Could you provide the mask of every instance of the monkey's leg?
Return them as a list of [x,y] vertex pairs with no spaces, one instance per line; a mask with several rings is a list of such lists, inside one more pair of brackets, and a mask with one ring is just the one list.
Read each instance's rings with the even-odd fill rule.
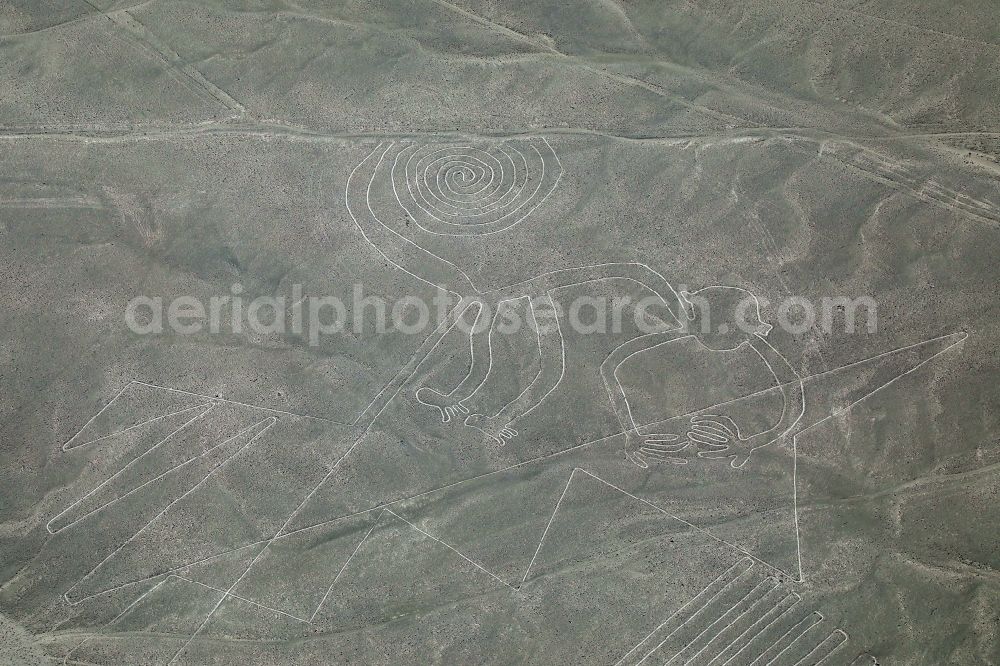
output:
[[516,420],[528,414],[538,407],[555,389],[564,375],[565,359],[565,347],[555,305],[550,295],[546,294],[541,296],[532,296],[529,301],[538,342],[539,352],[539,369],[533,381],[513,400],[506,405],[495,415],[491,417],[481,414],[473,414],[466,418],[465,424],[481,430],[502,444],[516,436],[517,432],[513,427]]
[[[469,337],[471,360],[469,371],[456,387],[447,393],[443,393],[428,387],[421,387],[416,393],[417,401],[438,409],[443,422],[450,422],[455,416],[468,414],[469,410],[463,402],[469,398],[481,387],[488,377],[492,364],[492,353],[491,336],[498,308],[493,308],[479,300],[476,317],[469,329]],[[466,319],[466,313],[462,313],[462,319]]]

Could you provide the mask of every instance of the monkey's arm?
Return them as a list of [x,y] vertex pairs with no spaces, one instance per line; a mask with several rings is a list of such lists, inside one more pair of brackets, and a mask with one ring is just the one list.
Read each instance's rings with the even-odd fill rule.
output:
[[691,418],[691,428],[687,434],[688,440],[696,446],[698,458],[728,458],[732,467],[739,468],[746,464],[755,450],[771,444],[783,437],[795,427],[804,412],[804,392],[802,380],[784,357],[761,336],[754,334],[749,340],[750,345],[766,364],[775,379],[782,394],[782,412],[778,422],[765,431],[746,437],[741,434],[738,426],[729,416],[718,414],[699,414]]
[[783,436],[796,425],[803,415],[805,407],[803,382],[801,378],[783,355],[779,352],[761,335],[753,335],[749,341],[751,346],[769,368],[777,383],[783,397],[782,414],[778,422],[769,429],[750,438],[759,441],[759,446],[767,445]]
[[687,445],[678,434],[666,433],[641,435],[638,431],[641,424],[636,424],[617,373],[618,368],[632,356],[661,345],[670,343],[688,335],[683,329],[678,329],[654,333],[637,337],[625,343],[612,351],[602,364],[600,370],[612,407],[625,438],[625,452],[627,459],[642,468],[649,466],[647,460],[656,460],[682,464],[687,461],[675,455]]

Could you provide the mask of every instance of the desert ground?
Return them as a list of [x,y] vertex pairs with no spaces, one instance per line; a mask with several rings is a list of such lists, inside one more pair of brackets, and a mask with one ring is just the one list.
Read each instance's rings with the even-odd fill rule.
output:
[[1000,5],[984,1],[784,0],[368,1],[2,0],[0,13],[0,663],[101,665],[262,664],[649,664],[742,666],[1000,665]]

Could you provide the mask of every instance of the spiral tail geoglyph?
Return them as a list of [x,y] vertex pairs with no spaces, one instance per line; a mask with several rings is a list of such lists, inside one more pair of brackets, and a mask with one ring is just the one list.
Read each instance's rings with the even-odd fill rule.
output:
[[420,228],[429,233],[454,236],[486,235],[510,229],[532,214],[555,190],[562,172],[558,157],[545,139],[508,140],[485,147],[470,145],[412,144],[405,146],[395,157],[392,167],[393,190],[399,203]]

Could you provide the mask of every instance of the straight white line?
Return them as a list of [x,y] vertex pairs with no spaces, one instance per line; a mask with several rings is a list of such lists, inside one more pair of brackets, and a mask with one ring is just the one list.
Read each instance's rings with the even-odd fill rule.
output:
[[193,396],[200,397],[216,402],[230,404],[257,410],[320,421],[330,423],[337,425],[351,425],[346,423],[326,418],[276,409],[208,395],[180,389],[168,387],[133,379],[133,383],[151,388]]
[[87,421],[79,431],[63,444],[62,449],[64,451],[68,450],[70,443],[77,437],[90,425],[106,411],[129,387],[133,382],[129,382],[103,407]]
[[826,417],[801,429],[797,434],[803,433],[836,416],[843,414],[862,401],[894,383],[903,377],[919,369],[929,362],[962,343],[968,338],[968,333],[962,332],[936,337],[923,342],[898,348],[881,354],[822,373],[815,376],[820,376],[892,354],[918,347],[951,337],[957,337],[956,341],[909,369],[889,380],[875,389],[840,409],[834,411]]
[[[146,420],[125,428],[82,443],[75,446],[70,447],[68,442],[63,447],[62,451],[69,451],[74,450],[127,433],[152,423],[202,407],[210,403],[206,402],[195,405]],[[81,429],[74,438],[84,431]]]
[[754,666],[758,662],[772,649],[778,646],[795,630],[802,624],[814,617],[817,620],[808,626],[794,638],[772,658],[767,662],[766,666],[770,666],[785,652],[807,632],[814,627],[821,623],[825,619],[821,613],[815,611],[802,619],[790,628],[760,655],[752,662],[747,666]]
[[75,606],[88,600],[101,596],[105,596],[123,588],[154,580],[219,558],[266,543],[266,540],[262,540],[236,548],[231,549],[205,557],[194,560],[147,577],[126,582],[93,594],[82,597],[73,602],[69,602],[70,606]]
[[[735,658],[742,653],[779,620],[794,609],[800,601],[800,597],[796,594],[796,599],[790,606],[773,618],[759,631],[725,662],[721,666],[726,666]],[[772,648],[777,641],[763,649],[765,653]],[[789,598],[794,595],[790,595],[781,601],[782,604],[785,599]],[[758,658],[764,654],[760,653]]]
[[[100,511],[117,503],[153,483],[162,479],[177,470],[191,463],[202,459],[215,450],[253,430],[270,419],[264,419],[244,429],[226,440],[207,449],[197,456],[193,456],[117,497],[84,514],[75,520],[65,525],[54,532],[50,530],[50,534],[55,534],[71,527]],[[69,507],[52,519],[49,524],[68,511],[76,504]],[[88,496],[89,494],[78,500],[77,504]]]
[[819,660],[807,666],[818,666],[835,653],[841,647],[846,644],[849,638],[846,632],[841,629],[837,629],[828,636],[808,653],[795,663],[793,666],[804,666],[807,659],[819,650],[832,638],[840,634],[843,638]]
[[[904,372],[900,374],[839,410],[833,410],[830,415],[818,421],[803,428],[792,435],[793,465],[793,513],[796,537],[797,551],[798,582],[805,582],[802,560],[802,554],[798,508],[797,463],[797,440],[800,435],[836,416],[846,413],[854,406],[905,376],[913,372],[965,341],[968,337],[968,333],[961,333],[942,336],[920,343],[903,347],[871,358],[877,358],[923,345],[950,337],[957,337],[956,341]],[[860,361],[843,367],[849,367],[865,361]],[[805,396],[803,391],[803,401]]]
[[[712,636],[700,649],[685,662],[684,666],[688,666],[717,640],[720,636],[745,617],[759,605],[776,589],[781,587],[774,578],[768,578],[758,584],[745,596],[717,620],[710,625],[684,648],[689,647],[737,606],[751,597],[758,589],[769,581],[774,584],[764,592],[765,593],[747,606],[745,610]],[[677,655],[667,662],[669,664]]]
[[275,417],[268,417],[273,421],[253,437],[246,444],[209,471],[206,475],[193,486],[177,498],[168,503],[165,507],[128,539],[119,546],[94,567],[82,578],[64,593],[64,598],[69,604],[74,605],[69,599],[69,593],[92,575],[105,563],[109,561],[151,525],[165,514],[175,505],[194,492],[228,462],[245,450],[273,426],[276,421]]
[[[413,364],[413,368],[405,380],[400,382],[394,391],[359,433],[351,446],[337,461],[328,472],[289,515],[284,523],[252,560],[246,569],[229,588],[229,593],[239,584],[288,525],[293,521],[300,511],[334,474],[342,463],[359,444],[382,412],[399,392],[406,381],[415,374],[421,362],[434,350],[444,337],[441,329],[449,330],[453,324],[448,323],[450,318],[459,311],[459,305],[451,310],[446,318],[424,342],[421,347],[426,346],[431,339],[438,337],[431,347],[416,364],[414,361],[419,354],[419,350],[403,370]],[[167,666],[170,666],[201,632],[227,597],[224,595],[208,614],[203,622],[173,656]],[[402,371],[390,383],[396,382]]]
[[457,554],[463,559],[491,577],[506,587],[516,591],[517,589],[492,572],[465,555],[460,551],[449,544],[425,531],[413,523],[395,513],[389,509],[385,509],[385,511],[400,519],[418,532],[431,539],[439,543]]
[[639,666],[658,651],[671,637],[691,622],[710,605],[714,601],[738,580],[752,569],[752,564],[751,567],[742,572],[735,577],[728,581],[717,591],[697,610],[689,617],[676,627],[655,646],[644,655],[635,665]]
[[199,409],[204,408],[204,410],[178,427],[148,449],[131,460],[127,464],[51,519],[46,525],[46,530],[53,536],[71,525],[67,525],[53,531],[52,524],[59,518],[99,491],[127,470],[134,464],[141,460],[169,440],[176,434],[203,417],[213,409],[214,405],[206,403],[189,409]]
[[[138,597],[123,610],[103,626],[105,629],[117,621],[143,600],[166,582],[165,580],[157,583],[148,590]],[[93,635],[87,637],[80,643],[69,651],[64,657],[63,664],[67,664],[72,654],[81,648],[95,636]]]
[[[628,431],[623,430],[558,451],[531,459],[503,468],[457,481],[413,495],[400,498],[355,513],[342,516],[284,533],[282,536],[320,527],[342,519],[401,502],[417,498],[462,484],[509,471],[524,466],[540,462],[578,450],[592,445],[602,443],[626,435]],[[932,343],[950,337],[961,336],[957,341],[926,360],[928,361],[946,352],[967,338],[967,334],[962,333],[942,336],[889,351],[835,368],[801,378],[803,383],[845,369],[878,359],[898,352]],[[764,389],[705,407],[700,407],[692,411],[640,424],[637,428],[645,428],[667,421],[689,417],[710,409],[714,409],[757,397],[778,390],[781,386],[772,386]],[[827,420],[834,415],[829,415],[822,420]],[[818,424],[812,424],[804,429],[808,429]],[[789,385],[797,382],[791,381],[784,384]]]
[[701,533],[718,542],[726,545],[738,551],[747,557],[771,570],[791,579],[795,578],[791,574],[760,559],[739,546],[723,539],[692,523],[676,516],[668,511],[645,499],[632,494],[599,477],[585,469],[580,468],[580,471],[588,475],[610,487],[636,500],[645,504]]
[[[786,610],[774,617],[763,626],[763,628],[751,637],[744,646],[740,649],[724,663],[728,664],[731,659],[743,651],[748,646],[780,617],[798,603],[801,598],[794,592],[784,596],[775,603],[775,605],[766,611],[753,623],[737,636],[718,653],[706,666],[710,666],[723,656],[759,625],[764,622],[766,618],[788,600],[794,597],[795,601]],[[783,587],[779,586],[773,589],[783,591]]]
[[[619,666],[657,632],[689,606],[695,602],[713,586],[727,576],[734,570],[740,566],[749,563],[750,566],[745,569],[737,575],[737,577],[746,573],[753,567],[753,562],[746,557],[731,566],[707,585],[693,597],[686,602],[669,616],[648,634],[616,662],[614,666]],[[709,601],[715,598],[715,594]]]
[[[311,624],[311,621],[300,618],[284,611],[255,602],[251,600],[235,594],[228,594],[229,597],[239,600],[265,610],[273,612],[290,618],[306,624]],[[215,591],[224,593],[225,591],[221,589],[201,582],[177,575],[171,575],[166,579],[174,578]]]
[[328,598],[334,587],[348,567],[351,561],[361,548],[378,525],[385,512],[384,508],[371,527],[358,543],[356,547],[336,575],[333,581],[330,585],[312,614],[309,621],[313,621]]
[[563,491],[559,498],[542,534],[538,545],[521,580],[521,585],[525,582],[536,559],[542,547],[545,538],[551,526],[558,511],[560,505],[567,493],[574,476],[578,468],[574,468],[571,472]]
[[[330,471],[310,493],[306,497],[296,510],[292,512],[288,519],[282,527],[267,543],[264,548],[253,560],[248,568],[240,577],[232,587],[226,593],[220,601],[209,615],[202,624],[202,625],[181,649],[178,653],[174,655],[174,660],[178,656],[183,649],[192,641],[201,629],[210,619],[212,615],[218,608],[224,600],[226,595],[228,595],[232,590],[252,568],[257,561],[263,554],[267,549],[271,542],[278,538],[282,535],[284,530],[296,516],[301,508],[305,505],[326,481],[330,478],[335,471],[343,460],[359,445],[364,436],[368,431],[374,421],[381,413],[398,392],[402,384],[400,384],[400,387],[397,387],[396,391],[386,400],[382,406],[377,412],[372,420],[363,430],[352,445],[347,451],[337,462]],[[260,409],[271,412],[303,417],[308,418],[315,418],[315,419],[332,423],[336,423],[342,425],[353,425],[359,423],[363,420],[365,416],[378,402],[382,397],[385,392],[396,382],[398,378],[402,376],[402,372],[398,374],[384,386],[382,390],[378,393],[369,405],[360,413],[355,421],[351,424],[345,424],[341,422],[324,419],[316,417],[312,417],[307,415],[295,414],[291,412],[285,412],[281,410],[276,410],[268,408],[251,405],[234,401],[225,400],[217,399],[221,402],[226,402],[239,405],[250,408],[256,409]],[[784,574],[784,572],[754,557],[747,552],[741,548],[724,540],[718,538],[713,535],[705,530],[703,530],[692,524],[677,517],[649,502],[627,492],[616,486],[605,481],[585,470],[580,470],[585,472],[609,486],[616,489],[625,494],[637,500],[645,503],[651,506],[661,512],[672,517],[681,522],[686,524],[696,530],[703,532],[710,537],[735,549],[742,552],[753,560],[760,562],[769,568]],[[511,587],[507,583],[503,581],[498,577],[491,573],[462,554],[458,551],[442,541],[441,541],[421,530],[411,523],[400,518],[409,524],[417,530],[431,538],[441,543],[449,548],[453,550],[460,555],[465,559],[476,566],[485,571],[502,582],[509,587]],[[371,204],[370,200],[371,190],[372,183],[374,182],[375,174],[380,166],[386,155],[393,144],[390,143],[388,148],[383,152],[381,157],[380,157],[378,165],[376,165],[376,170],[373,174],[372,179],[368,184],[368,189],[366,193],[367,197],[367,202],[369,205],[369,209],[374,215],[374,212],[371,208]],[[201,394],[193,393],[184,391],[180,391],[176,389],[172,389],[151,384],[147,384],[143,382],[134,382],[144,385],[165,390],[172,391],[177,391],[181,393],[187,393],[191,395],[196,395],[204,397],[208,397]],[[425,354],[423,358],[419,361],[417,361],[412,372],[408,376],[408,378],[412,377],[416,370],[419,366],[420,362],[429,354],[435,350],[440,341],[440,337],[434,343],[430,351]],[[457,267],[443,259],[434,255],[425,249],[414,243],[413,243],[416,247],[444,262],[450,264],[454,268],[456,268],[468,281],[468,277],[464,275],[460,269],[457,269]],[[427,281],[408,271],[397,264],[389,260],[394,265],[418,280],[425,282]],[[379,146],[368,155],[362,164],[364,164],[381,148],[383,144],[379,144]],[[381,251],[365,234],[365,239],[384,257],[388,258],[384,253],[383,255]],[[861,400],[862,400],[881,388],[885,386],[884,384],[883,386],[876,389],[859,400],[853,403],[844,409],[848,409],[855,404]],[[414,364],[414,362],[420,354],[419,349],[416,355],[407,363],[407,367]],[[801,566],[801,549],[799,549],[799,575],[800,581],[802,577]],[[96,415],[87,423],[90,423],[106,409],[112,403],[109,403]],[[560,455],[560,454],[573,449],[569,449],[562,452],[558,452],[553,454],[535,460],[539,460],[556,455]],[[564,488],[563,497],[565,494],[573,477],[573,473],[571,473],[570,478],[565,489]],[[379,224],[385,229],[390,232],[395,233],[392,229],[383,224],[379,220]],[[925,361],[903,374],[907,374],[911,372],[925,363],[927,362]],[[565,349],[563,346],[563,357],[564,355],[563,364],[563,370],[565,370]],[[550,517],[549,526],[551,524],[556,512],[554,511],[552,516]],[[114,397],[111,402],[118,399],[118,398],[124,390]],[[541,539],[539,545],[540,546],[536,550],[535,555],[537,556],[541,546]],[[361,165],[359,164],[352,173],[352,177],[354,174]],[[397,234],[395,235],[399,236],[403,241],[409,240]],[[388,511],[394,515],[398,515],[394,513],[390,510],[386,508],[384,510]],[[895,378],[888,383],[890,383],[898,378],[904,375],[900,375]],[[797,513],[797,496],[796,495],[795,503],[796,509]],[[471,280],[469,280],[469,284],[475,289],[474,285],[472,285]],[[345,199],[349,199],[346,191],[345,193]],[[603,439],[608,439],[611,437],[615,437],[618,435],[614,435]],[[584,446],[594,442],[589,442],[580,446]],[[557,502],[556,511],[558,510],[559,501]],[[428,342],[434,337],[432,336],[428,338]],[[529,572],[532,565],[529,562]],[[348,209],[350,213],[349,200],[348,202]],[[543,532],[542,541],[545,537],[545,534]],[[794,452],[794,440],[793,438],[793,454]],[[537,152],[537,148],[533,145],[532,146]],[[519,465],[515,465],[508,469],[518,466]],[[526,571],[525,578],[528,574],[528,571]],[[797,544],[798,542],[798,531],[797,533]],[[797,514],[796,515],[796,526],[797,524]],[[544,170],[544,160],[542,166]],[[133,538],[138,535],[138,533],[132,537]],[[549,529],[547,524],[546,531]],[[556,156],[556,160],[558,161],[558,156]],[[362,234],[364,235],[364,230],[362,230]],[[357,225],[357,221],[355,218],[355,222]],[[773,390],[773,386],[772,388],[767,390]],[[438,326],[439,330],[442,327]],[[406,379],[402,381],[405,383]],[[817,423],[812,425],[819,425]],[[210,471],[209,476],[212,475]],[[575,448],[581,448],[579,447],[572,447]],[[446,322],[442,322],[443,325]],[[421,345],[422,348],[425,345]],[[503,471],[502,469],[497,471]],[[453,483],[448,485],[454,485]],[[600,440],[594,440],[597,441],[602,441]],[[546,144],[548,143],[546,139]],[[836,413],[842,413],[842,409],[841,412]],[[574,468],[574,473],[576,471]],[[560,498],[561,503],[562,498]],[[447,328],[450,330],[450,327]],[[86,425],[83,427],[86,428]],[[933,356],[930,358],[934,358]],[[145,527],[141,529],[145,529]],[[794,476],[794,469],[793,474]],[[558,183],[558,177],[557,180]],[[349,191],[349,185],[348,188]],[[353,219],[353,213],[352,216]]]
[[[603,443],[625,435],[626,431],[622,430],[606,436],[587,441],[571,447],[495,470],[440,486],[420,493],[391,500],[366,509],[288,531],[284,531],[275,538],[280,539],[302,532],[320,528],[338,521],[446,490],[460,485],[541,462],[597,444]],[[948,338],[958,338],[955,342],[926,360],[929,361],[943,354],[965,340],[968,336],[965,332],[941,336],[888,351],[835,368],[804,377],[803,382],[882,358],[898,352],[919,347]],[[779,389],[773,386],[765,389],[683,414],[677,415],[643,424],[637,427],[644,428],[665,421],[690,416],[701,412],[752,398]],[[797,443],[793,435],[793,452]],[[798,555],[801,569],[801,547]],[[804,582],[801,574],[796,582]],[[830,415],[822,420],[828,420]],[[817,424],[811,424],[807,429]],[[793,468],[793,474],[798,471]]]

